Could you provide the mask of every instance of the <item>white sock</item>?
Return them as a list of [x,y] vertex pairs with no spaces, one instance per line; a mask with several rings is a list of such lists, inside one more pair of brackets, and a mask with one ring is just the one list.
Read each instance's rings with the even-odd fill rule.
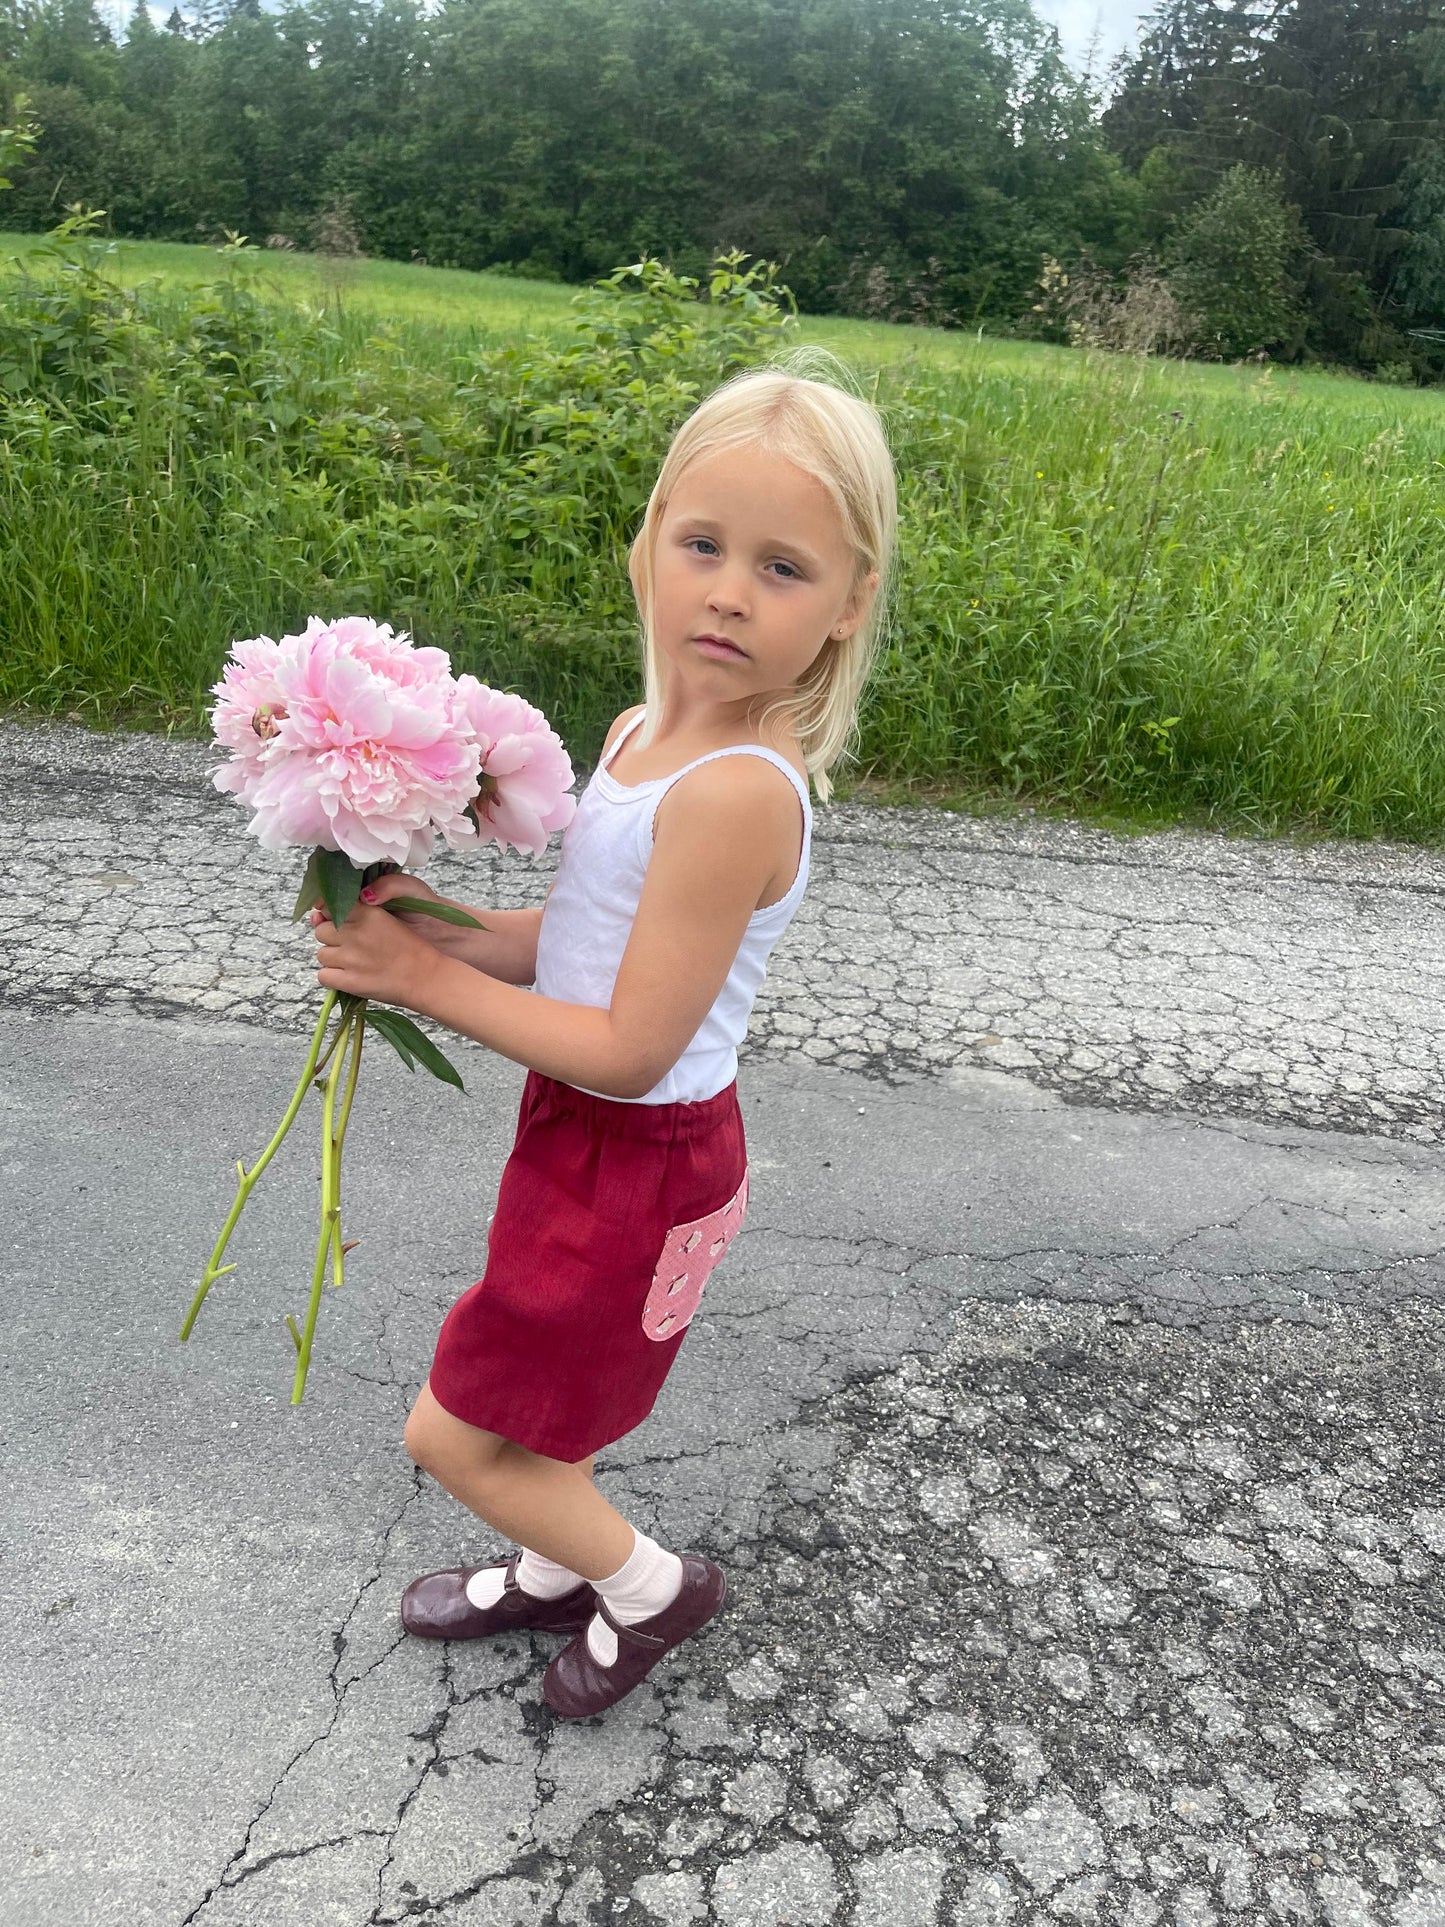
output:
[[[677,1597],[683,1580],[681,1558],[657,1545],[650,1537],[634,1532],[634,1548],[627,1562],[613,1575],[594,1584],[613,1616],[624,1625],[635,1624],[665,1610]],[[589,1623],[587,1638],[590,1656],[604,1668],[616,1663],[619,1643],[613,1630],[597,1615]]]
[[[528,1549],[522,1548],[516,1575],[520,1588],[531,1597],[543,1600],[556,1600],[582,1583],[580,1576],[569,1569]],[[468,1601],[481,1610],[498,1604],[504,1592],[505,1566],[489,1566],[474,1573],[465,1588]]]

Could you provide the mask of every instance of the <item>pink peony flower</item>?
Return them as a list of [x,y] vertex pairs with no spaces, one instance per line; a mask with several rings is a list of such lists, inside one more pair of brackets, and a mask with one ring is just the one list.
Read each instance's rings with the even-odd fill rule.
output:
[[542,713],[519,697],[491,690],[469,675],[453,679],[446,651],[414,646],[408,637],[362,616],[328,623],[312,616],[300,635],[237,642],[216,693],[212,728],[232,760],[213,774],[213,782],[254,812],[249,827],[267,849],[316,846],[343,852],[360,868],[387,859],[415,869],[431,854],[438,833],[455,848],[484,837],[539,855],[552,831],[566,827],[575,808],[571,760]]
[[266,636],[236,642],[221,679],[212,689],[218,699],[211,712],[215,739],[232,753],[232,762],[214,773],[216,787],[235,794],[248,806],[269,742],[279,730],[279,713],[284,716],[284,702],[275,677],[281,654],[281,644]]
[[[302,847],[338,853],[364,874],[386,859],[413,869],[426,860],[439,833],[454,845],[475,843],[480,835],[540,854],[551,831],[565,827],[575,809],[571,761],[543,715],[520,697],[495,692],[469,676],[455,679],[444,650],[415,647],[408,637],[360,616],[328,623],[312,617],[300,635],[238,641],[215,692],[212,720],[217,743],[231,754],[212,780],[254,812],[249,827],[269,850]],[[279,1129],[249,1171],[238,1163],[238,1192],[180,1332],[186,1339],[213,1284],[236,1268],[221,1261],[246,1199],[291,1127],[323,1061],[332,1063],[324,1083],[321,1214],[304,1330],[287,1318],[296,1351],[292,1403],[303,1395],[328,1264],[333,1285],[341,1285],[348,1242],[341,1233],[341,1154],[365,1033],[372,1028],[406,1061],[462,1086],[440,1049],[401,1011],[371,1010],[367,1000],[326,991],[303,1072]],[[352,895],[346,862],[318,861],[307,866],[294,916],[323,901],[339,916],[338,899]]]
[[459,703],[474,732],[481,752],[481,779],[474,805],[483,836],[535,855],[543,853],[550,833],[567,827],[576,809],[576,798],[568,793],[575,777],[566,749],[541,712],[518,695],[496,691],[466,673],[457,682]]
[[342,850],[360,867],[388,858],[404,865],[422,863],[431,852],[437,827],[455,844],[475,835],[464,814],[474,787],[477,758],[473,735],[458,716],[448,660],[442,650],[403,653],[389,633],[355,619],[329,630],[320,626],[284,644],[276,678],[286,713],[250,800],[256,812],[252,827],[265,848],[308,844]]

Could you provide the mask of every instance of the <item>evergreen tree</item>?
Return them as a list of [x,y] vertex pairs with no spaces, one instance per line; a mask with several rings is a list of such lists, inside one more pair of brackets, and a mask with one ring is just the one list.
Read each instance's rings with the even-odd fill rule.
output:
[[1296,0],[1260,47],[1250,112],[1241,123],[1242,158],[1282,169],[1286,193],[1299,204],[1316,243],[1345,272],[1357,272],[1384,294],[1410,236],[1401,221],[1413,165],[1441,137],[1441,122],[1420,62],[1420,38],[1441,10],[1429,0]]
[[1220,0],[1170,0],[1155,18],[1103,121],[1111,144],[1140,171],[1142,232],[1158,246],[1236,165],[1279,173],[1284,202],[1297,206],[1316,250],[1306,269],[1316,348],[1331,355],[1396,358],[1404,344],[1388,339],[1393,315],[1415,312],[1437,282],[1434,266],[1435,162],[1443,130],[1438,52],[1445,10],[1439,0],[1281,0],[1264,15]]
[[137,0],[120,53],[121,95],[127,106],[145,121],[156,149],[155,167],[164,171],[163,154],[171,143],[168,105],[179,84],[187,58],[181,37],[173,29],[161,34],[155,27],[145,0]]
[[232,0],[191,0],[191,11],[188,27],[191,37],[202,42],[212,39],[223,31],[232,13]]
[[1154,148],[1190,146],[1222,103],[1234,97],[1262,30],[1264,13],[1246,0],[1165,0],[1148,20],[1137,52],[1117,66],[1117,90],[1101,121],[1111,146],[1130,169],[1139,170]]
[[1404,323],[1437,331],[1445,330],[1445,156],[1437,149],[1414,164],[1405,182],[1406,208],[1404,222],[1410,237],[1400,259],[1392,292],[1399,302]]

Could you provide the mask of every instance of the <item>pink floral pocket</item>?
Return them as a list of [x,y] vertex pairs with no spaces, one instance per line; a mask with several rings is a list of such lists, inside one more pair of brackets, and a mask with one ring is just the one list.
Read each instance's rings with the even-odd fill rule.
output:
[[748,1200],[748,1179],[746,1171],[737,1193],[724,1206],[702,1218],[674,1227],[667,1235],[642,1315],[643,1331],[649,1339],[660,1342],[677,1338],[688,1326],[699,1305],[708,1276],[723,1257],[741,1227]]

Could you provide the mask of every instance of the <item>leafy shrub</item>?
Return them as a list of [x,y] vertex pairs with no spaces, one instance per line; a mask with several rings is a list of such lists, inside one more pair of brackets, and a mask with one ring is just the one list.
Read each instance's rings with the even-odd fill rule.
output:
[[8,170],[22,164],[34,150],[40,137],[41,130],[29,112],[27,97],[20,93],[13,102],[14,126],[0,126],[0,192],[14,185]]
[[1183,311],[1193,318],[1201,348],[1224,359],[1238,359],[1267,349],[1298,347],[1304,324],[1297,267],[1310,250],[1297,209],[1284,203],[1279,175],[1237,164],[1226,173],[1215,190],[1178,223],[1168,247],[1170,285]]

